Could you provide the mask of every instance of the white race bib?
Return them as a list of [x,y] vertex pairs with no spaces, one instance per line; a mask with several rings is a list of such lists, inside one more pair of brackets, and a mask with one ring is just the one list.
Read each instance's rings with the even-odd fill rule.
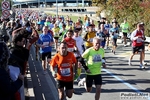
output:
[[45,47],[49,47],[49,42],[43,42],[43,44]]
[[71,73],[70,68],[65,68],[60,70],[62,76],[71,76]]
[[91,37],[90,42],[93,42],[93,38],[92,39]]
[[74,48],[68,48],[69,53],[70,52],[73,52],[74,50]]
[[93,62],[101,62],[102,58],[101,59],[101,55],[94,55],[93,58]]
[[138,38],[137,41],[137,43],[139,43],[143,42],[143,39],[142,38]]
[[59,37],[59,33],[55,33],[54,36],[55,37]]

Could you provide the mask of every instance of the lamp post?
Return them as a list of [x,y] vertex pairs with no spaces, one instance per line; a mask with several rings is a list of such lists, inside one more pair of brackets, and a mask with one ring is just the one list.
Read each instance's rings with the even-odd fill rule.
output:
[[45,9],[47,5],[46,1],[47,2],[46,0],[45,0]]
[[56,0],[56,20],[58,17],[58,0]]
[[40,15],[40,0],[38,0],[38,10],[39,8],[38,13],[38,19]]
[[20,4],[20,16],[21,14],[21,2]]

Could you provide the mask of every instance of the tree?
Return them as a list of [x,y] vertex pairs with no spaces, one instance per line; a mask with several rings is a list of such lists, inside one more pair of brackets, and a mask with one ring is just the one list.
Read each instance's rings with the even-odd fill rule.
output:
[[97,2],[99,7],[98,14],[102,12],[103,11],[105,11],[107,19],[112,20],[112,18],[116,17],[119,23],[123,22],[124,18],[128,18],[127,19],[131,27],[131,31],[135,29],[135,24],[138,22],[144,22],[145,24],[145,31],[146,35],[150,36],[150,28],[147,26],[150,26],[150,25],[149,21],[150,17],[148,14],[150,13],[150,1],[148,0],[141,0],[143,1],[139,0],[109,0],[105,3],[99,3]]

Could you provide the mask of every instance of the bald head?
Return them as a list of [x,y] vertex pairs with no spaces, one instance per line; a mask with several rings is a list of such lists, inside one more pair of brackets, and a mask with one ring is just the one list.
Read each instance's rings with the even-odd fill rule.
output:
[[101,41],[101,39],[97,37],[93,38],[93,47],[95,50],[99,50]]

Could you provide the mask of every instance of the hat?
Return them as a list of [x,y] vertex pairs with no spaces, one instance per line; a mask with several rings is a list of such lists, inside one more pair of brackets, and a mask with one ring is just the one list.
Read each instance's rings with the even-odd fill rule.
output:
[[8,62],[9,56],[10,58],[10,53],[6,44],[2,41],[0,41],[0,68],[6,68]]
[[142,25],[144,25],[144,22],[139,23]]

